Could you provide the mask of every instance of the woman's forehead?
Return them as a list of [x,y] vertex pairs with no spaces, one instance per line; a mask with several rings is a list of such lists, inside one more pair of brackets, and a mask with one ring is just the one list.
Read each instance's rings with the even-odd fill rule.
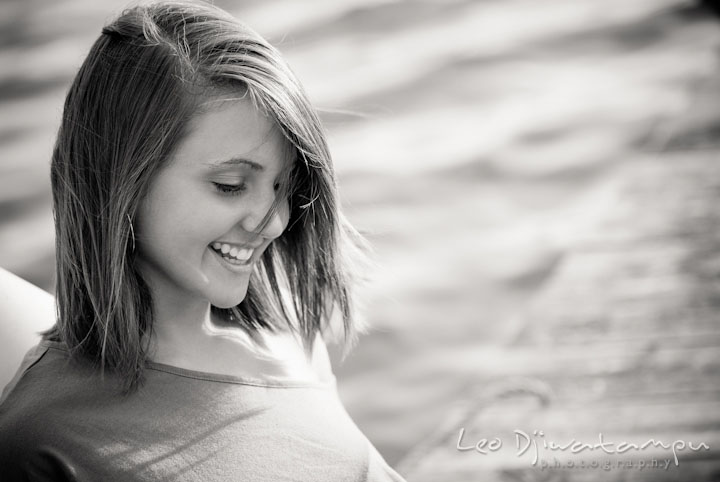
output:
[[205,101],[189,124],[187,134],[181,142],[177,152],[178,160],[191,162],[200,158],[206,163],[222,163],[228,160],[246,158],[278,171],[284,170],[295,161],[295,148],[284,135],[274,118],[255,106],[249,98],[244,97],[213,99]]

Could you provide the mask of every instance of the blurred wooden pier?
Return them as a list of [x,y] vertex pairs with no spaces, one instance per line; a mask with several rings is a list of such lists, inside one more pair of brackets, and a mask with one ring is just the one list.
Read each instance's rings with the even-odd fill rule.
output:
[[[469,397],[457,403],[445,421],[397,465],[410,482],[439,481],[457,482],[472,481],[720,481],[720,208],[720,166],[717,121],[701,122],[697,119],[717,119],[720,109],[719,74],[698,90],[692,112],[651,135],[650,150],[626,160],[607,183],[607,215],[588,235],[579,240],[523,315],[522,327],[509,345],[495,352],[469,346],[456,357],[467,376]],[[598,445],[600,434],[613,451],[623,442],[640,446],[650,440],[676,445],[677,465],[672,450],[656,445],[615,453],[589,449],[578,452],[543,449],[542,441],[564,444],[573,441]],[[494,452],[481,443],[484,454],[473,448],[481,439],[499,439],[503,446]],[[520,449],[533,440],[538,443],[538,461],[533,465],[534,445],[523,455]],[[700,450],[679,447],[690,442]]]

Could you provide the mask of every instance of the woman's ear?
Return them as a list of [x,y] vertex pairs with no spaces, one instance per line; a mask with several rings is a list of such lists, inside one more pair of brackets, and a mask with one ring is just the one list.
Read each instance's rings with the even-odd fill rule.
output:
[[0,388],[5,386],[14,375],[27,351],[38,343],[41,338],[39,333],[52,327],[55,321],[55,301],[53,296],[45,291],[0,267]]

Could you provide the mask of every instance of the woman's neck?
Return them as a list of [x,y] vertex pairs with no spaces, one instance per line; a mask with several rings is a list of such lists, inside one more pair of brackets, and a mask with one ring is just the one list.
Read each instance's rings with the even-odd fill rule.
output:
[[250,378],[272,377],[316,381],[317,375],[312,366],[313,361],[306,356],[301,340],[289,330],[259,330],[251,334],[243,327],[216,318],[213,314],[209,303],[202,306],[186,306],[180,310],[175,304],[168,307],[156,306],[154,310],[153,332],[150,347],[150,359],[155,362],[192,370]]

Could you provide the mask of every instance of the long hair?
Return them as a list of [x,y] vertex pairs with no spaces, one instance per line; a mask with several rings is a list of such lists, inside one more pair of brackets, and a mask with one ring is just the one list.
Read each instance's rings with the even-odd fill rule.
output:
[[[300,83],[275,48],[249,28],[215,6],[200,3],[160,2],[128,9],[106,27],[92,47],[69,90],[51,164],[51,176],[57,252],[56,278],[57,322],[44,336],[64,342],[74,356],[79,354],[121,375],[126,393],[140,385],[153,326],[151,293],[136,267],[132,222],[158,171],[167,163],[203,100],[221,92],[248,95],[258,108],[270,114],[295,152],[283,191],[290,201],[289,229],[269,246],[253,273],[245,300],[227,312],[243,327],[272,329],[282,322],[300,334],[307,351],[316,335],[331,326],[331,319],[342,319],[343,341],[347,352],[361,329],[353,317],[351,294],[352,276],[346,256],[364,243],[340,213],[333,167],[322,126]],[[280,203],[276,200],[264,223]]]

